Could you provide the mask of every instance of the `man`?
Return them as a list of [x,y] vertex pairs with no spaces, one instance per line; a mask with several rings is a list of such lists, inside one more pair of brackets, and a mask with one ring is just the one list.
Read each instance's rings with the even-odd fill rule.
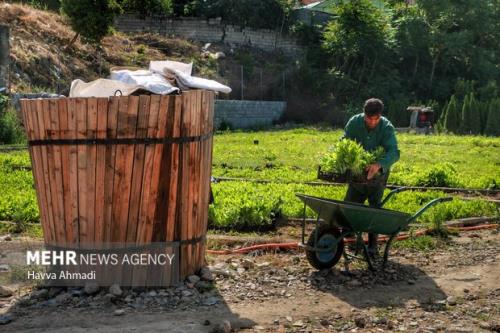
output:
[[[356,184],[350,183],[344,200],[357,203],[364,203],[367,198],[371,207],[380,207],[390,168],[400,158],[400,154],[397,143],[394,126],[389,120],[381,116],[384,106],[381,99],[371,98],[365,101],[364,108],[364,112],[354,116],[349,120],[345,128],[345,132],[344,137],[357,141],[366,151],[374,151],[377,147],[382,146],[385,151],[383,158],[373,164],[366,167],[367,175],[367,180],[371,180],[376,175],[380,172],[382,177],[381,181],[374,184]],[[368,254],[373,255],[378,254],[377,243],[378,235],[370,233],[368,236]]]

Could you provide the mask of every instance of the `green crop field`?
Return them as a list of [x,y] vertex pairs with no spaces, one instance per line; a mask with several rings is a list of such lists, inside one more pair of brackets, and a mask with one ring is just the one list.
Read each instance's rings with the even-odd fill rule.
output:
[[[341,136],[341,131],[302,128],[290,130],[249,132],[226,132],[216,134],[214,143],[213,172],[214,177],[238,177],[271,180],[263,184],[247,181],[224,181],[213,184],[215,204],[210,207],[210,227],[228,230],[267,230],[274,226],[275,217],[280,216],[298,217],[302,215],[303,206],[294,193],[302,193],[342,200],[346,190],[345,186],[313,186],[302,183],[308,181],[316,181],[316,172],[320,156]],[[442,135],[429,136],[398,134],[402,159],[394,166],[389,182],[401,185],[442,186],[498,189],[500,182],[500,138],[492,138]],[[38,222],[39,216],[31,171],[25,168],[31,166],[27,151],[0,153],[0,220],[19,222]],[[465,201],[458,199],[436,206],[424,214],[418,221],[435,226],[450,219],[474,216],[493,216],[498,213],[496,205],[482,200]],[[387,204],[387,208],[413,213],[431,199],[447,195],[440,191],[429,191],[425,192],[407,191],[399,194]],[[308,210],[307,215],[312,217],[312,212]]]

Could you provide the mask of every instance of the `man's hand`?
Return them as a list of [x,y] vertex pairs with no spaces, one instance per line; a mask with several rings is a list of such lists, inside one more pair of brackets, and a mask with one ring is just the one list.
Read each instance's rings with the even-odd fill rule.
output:
[[379,163],[376,163],[369,165],[366,167],[367,175],[367,180],[371,180],[378,172],[382,167],[381,166]]

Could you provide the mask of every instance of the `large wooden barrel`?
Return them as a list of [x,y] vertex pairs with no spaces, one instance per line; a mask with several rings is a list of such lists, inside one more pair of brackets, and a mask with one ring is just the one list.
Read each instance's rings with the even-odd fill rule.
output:
[[[143,244],[160,243],[177,245],[179,268],[163,274],[168,275],[161,284],[168,285],[196,272],[204,263],[205,239],[207,226],[212,153],[214,94],[208,91],[195,90],[167,96],[153,95],[101,98],[70,98],[21,100],[21,106],[29,147],[45,243],[49,246],[65,248],[96,248],[108,244]],[[159,272],[142,272],[143,275],[155,275]]]

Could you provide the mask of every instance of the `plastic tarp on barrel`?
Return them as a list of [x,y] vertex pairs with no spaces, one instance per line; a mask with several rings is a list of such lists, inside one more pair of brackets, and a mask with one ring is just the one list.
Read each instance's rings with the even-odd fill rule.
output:
[[[96,249],[134,248],[151,253],[155,252],[147,245],[160,244],[164,246],[162,250],[176,255],[174,264],[164,266],[136,265],[123,276],[115,272],[124,270],[120,265],[97,266],[98,273],[106,275],[109,283],[120,283],[124,285],[170,285],[197,271],[204,263],[205,240],[207,227],[211,168],[214,103],[214,92],[195,90],[176,95],[149,95],[101,98],[69,98],[20,100],[28,142],[45,243],[47,247],[58,249],[76,249],[89,252]],[[76,271],[83,268],[78,265],[70,269]]]

